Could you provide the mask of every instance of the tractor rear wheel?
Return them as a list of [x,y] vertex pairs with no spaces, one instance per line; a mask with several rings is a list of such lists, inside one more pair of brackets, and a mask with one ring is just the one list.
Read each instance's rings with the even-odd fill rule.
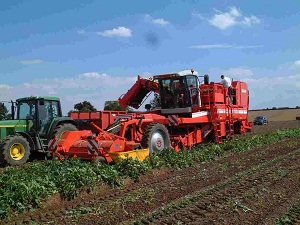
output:
[[155,123],[148,125],[144,134],[142,142],[142,146],[146,148],[150,148],[150,154],[153,154],[160,153],[163,149],[171,147],[169,133],[167,129],[163,124],[158,123]]
[[20,166],[26,163],[29,158],[30,152],[30,146],[27,140],[23,137],[18,135],[13,135],[15,136],[7,136],[5,140],[2,143],[0,147],[0,160],[2,165]]
[[56,135],[58,138],[58,140],[60,140],[62,135],[64,135],[62,134],[68,131],[77,131],[78,129],[73,124],[67,123],[63,123],[65,124],[62,124],[56,127],[53,132],[53,139]]
[[[54,130],[52,134],[52,139],[54,139],[56,135],[58,139],[56,140],[60,140],[63,134],[68,131],[76,131],[78,130],[77,127],[72,124],[68,123],[63,123],[65,124],[58,125]],[[55,158],[52,152],[53,151],[49,151],[47,154],[48,159],[49,158],[53,157]]]

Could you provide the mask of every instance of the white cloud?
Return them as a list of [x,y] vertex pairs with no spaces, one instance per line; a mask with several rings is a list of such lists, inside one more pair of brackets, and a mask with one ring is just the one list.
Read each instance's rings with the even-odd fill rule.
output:
[[250,104],[252,109],[268,108],[277,107],[294,107],[299,104],[300,94],[300,74],[294,74],[296,75],[283,76],[269,77],[253,78],[249,78],[241,79],[247,83],[250,91]]
[[158,18],[160,19],[153,19],[153,23],[162,25],[166,25],[169,24],[169,21],[166,20],[162,18]]
[[239,23],[249,26],[251,26],[255,24],[259,24],[260,22],[260,21],[256,16],[252,16],[250,17],[246,17]]
[[222,48],[232,48],[233,46],[234,45],[219,44],[212,44],[210,45],[199,45],[191,46],[188,48],[203,49],[207,49]]
[[264,47],[260,45],[258,46],[240,46],[224,44],[211,44],[209,45],[199,45],[191,46],[188,48],[203,49],[215,49],[226,48],[243,49],[257,48]]
[[0,101],[7,101],[14,100],[21,97],[32,96],[55,96],[60,97],[62,105],[63,113],[65,114],[75,106],[73,105],[84,100],[89,101],[99,110],[103,110],[105,100],[117,100],[122,94],[126,93],[131,86],[136,82],[137,76],[124,77],[122,76],[113,76],[103,73],[103,74],[96,72],[89,72],[81,74],[72,77],[64,78],[59,77],[55,78],[47,78],[37,79],[18,85],[11,86],[4,84],[0,84]]
[[252,26],[255,24],[259,24],[260,22],[259,18],[255,17],[257,16],[244,17],[241,11],[235,7],[231,7],[229,11],[227,12],[223,12],[217,11],[217,13],[213,15],[214,16],[210,19],[208,19],[209,23],[214,26],[222,30],[226,30],[228,28],[232,27],[236,25],[241,25]]
[[19,63],[25,65],[38,64],[43,63],[43,60],[37,59],[33,60],[23,60],[19,61]]
[[233,7],[231,8],[229,13],[233,16],[236,17],[240,17],[241,15],[240,11],[235,7]]
[[300,66],[300,60],[298,60],[294,62],[294,65],[299,66]]
[[84,34],[85,32],[85,30],[81,29],[76,32],[79,34]]
[[[300,60],[295,60],[297,61],[287,63],[288,67],[287,65],[287,69],[296,70],[294,71],[299,71],[300,67]],[[282,68],[283,68],[283,66],[279,67]]]
[[0,89],[4,89],[8,90],[13,89],[13,87],[5,84],[0,84]]
[[0,84],[0,102],[3,101],[8,101],[13,100],[15,99],[10,97],[14,92],[14,87],[6,84]]
[[253,75],[253,71],[249,69],[245,69],[238,67],[236,68],[231,68],[223,72],[226,76],[227,75],[234,77],[240,77],[240,78],[252,76]]
[[166,25],[170,24],[170,22],[162,18],[158,18],[156,19],[151,16],[152,15],[147,14],[144,16],[146,20],[150,21],[152,23],[160,25]]
[[86,72],[88,73],[80,74],[79,77],[84,78],[101,78],[108,77],[108,75],[104,73],[105,74],[100,74],[97,72]]
[[202,20],[205,20],[205,17],[201,14],[197,12],[193,11],[195,12],[192,12],[192,16],[196,18],[198,18]]
[[131,37],[132,35],[132,30],[128,28],[121,26],[123,27],[114,28],[111,30],[106,30],[102,32],[97,32],[97,34],[105,37]]

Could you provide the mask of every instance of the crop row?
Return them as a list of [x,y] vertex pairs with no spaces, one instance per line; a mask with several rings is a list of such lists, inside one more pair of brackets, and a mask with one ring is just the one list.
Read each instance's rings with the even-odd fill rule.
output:
[[234,153],[248,150],[279,141],[285,138],[291,138],[300,136],[300,128],[295,128],[273,132],[266,134],[240,138],[219,144],[202,145],[189,151],[176,152],[172,150],[164,150],[162,154],[149,157],[146,161],[142,162],[130,159],[121,160],[120,162],[113,165],[102,165],[98,167],[86,162],[83,162],[77,159],[69,160],[62,162],[51,160],[40,163],[33,163],[21,168],[11,167],[7,167],[0,176],[0,214],[1,218],[7,218],[15,212],[22,212],[39,207],[43,201],[54,194],[59,193],[63,198],[74,199],[82,190],[92,190],[95,185],[101,183],[105,183],[112,186],[118,186],[122,185],[126,178],[130,177],[136,181],[138,181],[140,175],[154,168],[169,167],[175,169],[182,169],[193,166],[197,162],[207,162],[223,156],[228,152]]
[[297,224],[297,222],[300,222],[300,198],[286,213],[280,216],[281,217],[277,219],[276,224],[277,225],[284,225]]
[[[299,155],[300,149],[292,153],[274,158],[271,160],[260,164],[256,166],[236,174],[231,178],[227,180],[209,188],[203,191],[204,190],[197,191],[189,195],[184,196],[179,199],[176,199],[176,201],[166,204],[162,207],[150,213],[138,220],[131,221],[134,225],[154,223],[162,217],[169,215],[176,214],[175,212],[184,208],[187,208],[199,201],[224,189],[235,185],[242,186],[242,182],[247,178],[249,183],[249,178],[253,175],[261,172],[272,166],[276,168],[278,162],[282,162],[283,160],[291,158]],[[281,217],[279,221],[286,221],[296,216],[294,212],[299,211],[299,203],[296,203],[289,211],[289,213],[285,214]],[[241,205],[236,205],[239,207],[244,208],[244,210],[251,210],[245,206]],[[257,178],[253,177],[253,184],[255,184],[254,180]],[[232,188],[238,192],[237,187]],[[285,223],[280,223],[277,225],[281,225]],[[222,204],[218,202],[218,205]]]

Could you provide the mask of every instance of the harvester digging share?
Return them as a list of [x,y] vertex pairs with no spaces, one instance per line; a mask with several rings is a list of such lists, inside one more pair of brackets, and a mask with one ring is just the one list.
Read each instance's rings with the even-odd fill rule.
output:
[[76,157],[96,162],[107,163],[129,156],[143,161],[150,154],[160,153],[164,148],[173,148],[176,152],[185,149],[190,149],[197,144],[214,141],[218,143],[235,135],[244,133],[252,129],[252,123],[248,122],[249,94],[248,85],[241,81],[232,81],[234,95],[230,97],[227,89],[220,83],[209,82],[208,75],[200,76],[193,70],[157,75],[152,78],[146,79],[139,76],[135,84],[123,95],[119,99],[119,103],[124,109],[128,106],[138,109],[151,92],[159,93],[161,103],[161,107],[151,111],[126,113],[122,111],[74,112],[69,116],[78,123],[79,131],[67,131],[49,142],[48,148],[53,152],[53,156],[62,160],[71,157]]

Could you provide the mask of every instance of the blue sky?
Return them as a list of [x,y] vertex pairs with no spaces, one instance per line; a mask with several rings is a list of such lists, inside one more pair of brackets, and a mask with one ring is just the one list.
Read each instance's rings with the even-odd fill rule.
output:
[[251,94],[250,108],[254,109],[300,105],[300,43],[299,39],[300,23],[300,0],[274,1],[232,1],[228,0],[208,1],[185,0],[145,1],[126,0],[94,1],[90,0],[82,1],[42,1],[32,0],[18,1],[12,0],[2,2],[0,8],[0,100],[9,100],[32,95],[49,95],[61,97],[64,114],[72,109],[74,104],[86,100],[91,102],[98,110],[102,110],[105,100],[117,100],[119,96],[127,91],[136,80],[137,75],[148,77],[157,74],[194,68],[200,75],[209,74],[211,81],[219,82],[222,73],[236,80],[242,80],[248,83]]

